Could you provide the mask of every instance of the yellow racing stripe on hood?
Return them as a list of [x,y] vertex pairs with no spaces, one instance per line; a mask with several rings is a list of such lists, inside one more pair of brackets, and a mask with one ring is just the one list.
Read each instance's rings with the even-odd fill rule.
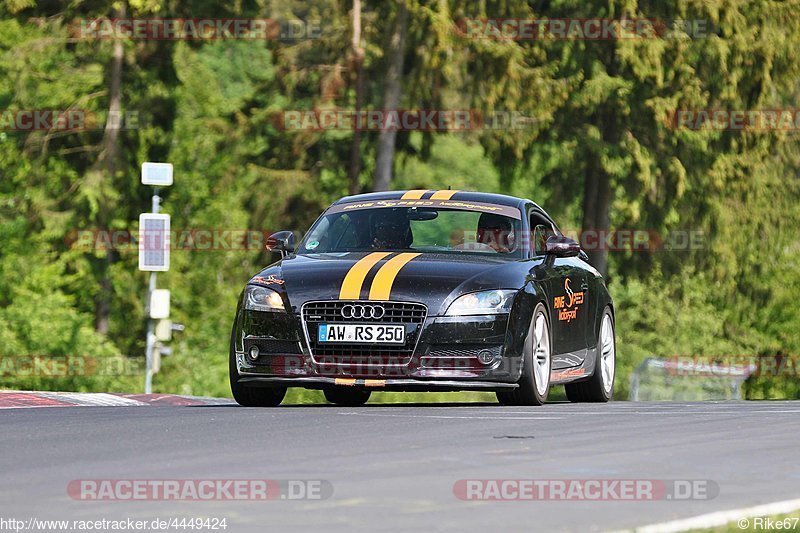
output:
[[386,262],[378,271],[372,283],[369,295],[369,300],[389,300],[392,288],[395,280],[401,269],[409,262],[420,255],[420,253],[401,253]]
[[360,298],[360,293],[364,282],[369,272],[378,262],[391,254],[391,252],[375,252],[366,256],[354,264],[348,272],[341,286],[339,298],[346,300],[356,300]]

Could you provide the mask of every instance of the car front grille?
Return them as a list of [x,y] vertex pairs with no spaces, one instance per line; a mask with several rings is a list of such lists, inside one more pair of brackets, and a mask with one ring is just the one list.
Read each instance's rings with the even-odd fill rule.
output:
[[[427,315],[427,309],[423,304],[401,302],[347,301],[320,301],[306,303],[302,310],[302,319],[312,356],[317,363],[328,364],[393,365],[407,365],[413,355],[422,327]],[[359,343],[339,343],[327,345],[318,341],[318,326],[323,323],[394,324],[404,324],[406,329],[406,339],[404,345],[390,345]],[[342,317],[342,308],[351,304],[362,305],[381,306],[386,313],[379,319],[355,319]]]

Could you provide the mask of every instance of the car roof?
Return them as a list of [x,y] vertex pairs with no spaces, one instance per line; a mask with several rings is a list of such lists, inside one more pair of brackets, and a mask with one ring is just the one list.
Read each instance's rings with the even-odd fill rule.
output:
[[480,202],[513,207],[519,207],[524,203],[530,203],[543,211],[540,207],[533,202],[529,200],[507,195],[479,192],[466,191],[434,190],[414,190],[408,191],[403,190],[399,191],[388,191],[363,194],[348,196],[336,201],[333,205],[343,204],[356,202],[405,199],[429,199],[436,194],[453,193],[445,199],[460,201]]

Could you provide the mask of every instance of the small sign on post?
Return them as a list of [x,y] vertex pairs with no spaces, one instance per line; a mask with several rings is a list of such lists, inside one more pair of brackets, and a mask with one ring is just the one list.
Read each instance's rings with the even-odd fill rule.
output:
[[150,318],[152,319],[159,320],[168,319],[170,315],[170,291],[163,289],[157,289],[152,291],[150,301]]
[[141,214],[139,221],[139,271],[164,272],[169,271],[170,261],[170,216],[165,214]]
[[150,185],[158,187],[162,187],[171,186],[173,183],[173,165],[169,163],[144,162],[142,166],[141,182],[145,185]]

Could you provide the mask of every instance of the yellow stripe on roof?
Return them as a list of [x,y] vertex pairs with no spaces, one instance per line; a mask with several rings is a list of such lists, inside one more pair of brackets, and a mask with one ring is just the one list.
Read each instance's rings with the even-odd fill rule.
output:
[[457,190],[439,190],[432,195],[430,199],[439,200],[449,200],[457,193],[461,191]]
[[430,190],[409,190],[400,198],[405,200],[414,199],[421,199],[423,195]]

